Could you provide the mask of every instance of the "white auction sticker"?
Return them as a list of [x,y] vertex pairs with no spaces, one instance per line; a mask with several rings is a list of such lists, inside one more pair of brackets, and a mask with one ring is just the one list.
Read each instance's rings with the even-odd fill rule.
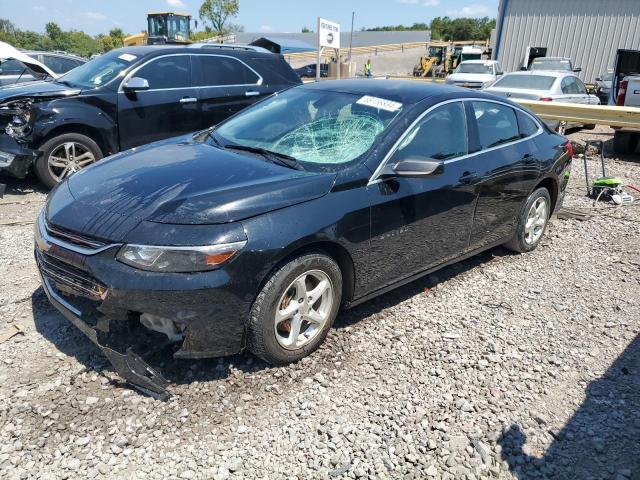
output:
[[398,110],[402,107],[402,103],[396,102],[382,98],[365,95],[359,99],[356,103],[361,105],[365,105],[371,107],[381,109],[392,112],[394,112]]
[[134,55],[126,53],[122,54],[117,58],[119,58],[128,62],[130,62],[136,59],[137,57]]

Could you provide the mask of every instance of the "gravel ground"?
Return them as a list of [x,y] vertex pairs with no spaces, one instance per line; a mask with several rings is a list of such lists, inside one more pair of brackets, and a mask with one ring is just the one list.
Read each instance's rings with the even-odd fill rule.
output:
[[[288,367],[270,368],[248,354],[208,361],[173,361],[168,355],[157,359],[171,381],[172,400],[164,403],[142,396],[119,381],[98,349],[49,305],[39,285],[32,254],[32,223],[46,196],[32,180],[21,182],[6,179],[10,190],[0,204],[0,332],[19,323],[26,331],[0,344],[0,478],[258,478],[281,479],[338,478],[519,478],[640,479],[640,207],[592,209],[589,220],[553,220],[540,247],[531,254],[513,255],[500,247],[429,276],[340,315],[324,346],[309,358]],[[566,207],[591,208],[585,196],[582,162],[575,159]],[[609,173],[640,184],[640,154],[620,160],[607,159]],[[611,130],[599,127],[596,131],[569,134],[577,143],[591,137],[611,141]]]

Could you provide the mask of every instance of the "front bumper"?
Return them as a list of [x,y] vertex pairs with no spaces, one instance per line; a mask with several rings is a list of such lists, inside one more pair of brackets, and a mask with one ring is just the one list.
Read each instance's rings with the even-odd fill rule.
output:
[[27,174],[31,166],[41,152],[26,148],[11,137],[5,134],[0,134],[0,173],[7,173],[19,178],[24,178]]
[[165,335],[149,330],[140,323],[140,316],[144,313],[172,320],[182,334],[181,346],[174,354],[174,358],[199,358],[224,356],[240,352],[244,345],[245,324],[250,307],[244,296],[237,294],[230,275],[223,269],[193,274],[162,274],[137,270],[114,260],[120,244],[110,244],[87,247],[60,237],[58,230],[47,226],[42,212],[35,228],[35,255],[44,291],[52,304],[102,350],[120,376],[144,392],[159,397],[167,396],[166,380],[142,359],[173,342]]

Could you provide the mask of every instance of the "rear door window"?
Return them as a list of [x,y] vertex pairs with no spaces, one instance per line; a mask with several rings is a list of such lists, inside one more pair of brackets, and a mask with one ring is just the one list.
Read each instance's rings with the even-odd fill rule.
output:
[[146,79],[149,83],[149,88],[152,90],[158,89],[191,87],[190,72],[190,60],[188,55],[174,55],[172,56],[162,57],[153,60],[138,70],[133,76]]
[[520,133],[514,109],[502,104],[490,102],[476,101],[471,101],[477,126],[480,145],[482,149],[486,149],[494,147],[516,140],[520,138]]
[[452,102],[436,108],[427,114],[402,141],[393,156],[393,162],[408,159],[424,159],[431,158],[437,160],[443,160],[455,158],[467,154],[467,126],[464,106],[462,102]]
[[242,85],[253,85],[257,84],[259,80],[259,76],[244,64],[235,58],[222,56],[210,55],[198,55],[201,75],[199,81],[199,86],[219,86]]

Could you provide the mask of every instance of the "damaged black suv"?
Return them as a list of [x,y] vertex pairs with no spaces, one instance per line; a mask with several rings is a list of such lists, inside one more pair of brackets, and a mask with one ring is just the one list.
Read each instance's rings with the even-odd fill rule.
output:
[[1,89],[0,97],[0,171],[23,179],[32,167],[42,183],[51,188],[69,175],[107,155],[151,142],[209,127],[216,124],[265,96],[301,82],[298,77],[281,55],[250,50],[204,48],[207,44],[195,44],[185,47],[149,46],[118,49],[103,55],[52,81],[37,82]]

